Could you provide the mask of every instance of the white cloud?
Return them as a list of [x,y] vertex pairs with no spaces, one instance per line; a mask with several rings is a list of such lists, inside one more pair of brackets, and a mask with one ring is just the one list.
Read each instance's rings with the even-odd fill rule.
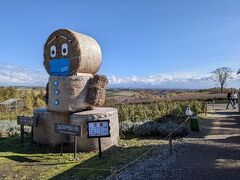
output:
[[167,82],[174,82],[176,83],[194,81],[201,81],[206,82],[211,80],[211,76],[210,74],[204,75],[199,75],[188,73],[179,73],[175,74],[158,74],[152,75],[145,77],[139,77],[135,76],[127,77],[120,77],[112,76],[108,77],[111,84],[120,84],[139,83],[146,83],[152,85],[161,84]]
[[[127,87],[156,88],[200,88],[208,88],[216,86],[216,83],[212,79],[210,74],[202,74],[187,72],[183,72],[181,73],[162,73],[150,75],[145,77],[133,76],[126,77],[108,76],[109,82],[109,87]],[[30,86],[45,86],[47,82],[48,78],[48,74],[43,70],[39,69],[33,70],[26,67],[16,66],[17,65],[0,64],[0,85],[7,85]],[[229,81],[228,86],[239,88],[240,86],[240,75],[237,75],[235,71],[232,75],[233,78]]]
[[[214,82],[210,73],[208,74],[185,73],[177,73],[173,74],[163,73],[165,74],[160,74],[150,75],[146,77],[139,77],[135,76],[127,77],[120,77],[112,76],[108,77],[110,85],[111,88],[111,86],[115,87],[119,86],[121,87],[125,86],[136,87],[152,87],[173,88],[208,88],[216,86],[216,82]],[[236,73],[232,73],[232,79],[230,80],[229,81],[228,85],[236,88],[240,87],[240,81],[239,77]]]
[[11,85],[30,86],[45,86],[47,81],[48,77],[46,73],[40,70],[32,70],[26,67],[19,66],[6,64],[0,64],[0,70],[1,68],[0,75],[0,85]]

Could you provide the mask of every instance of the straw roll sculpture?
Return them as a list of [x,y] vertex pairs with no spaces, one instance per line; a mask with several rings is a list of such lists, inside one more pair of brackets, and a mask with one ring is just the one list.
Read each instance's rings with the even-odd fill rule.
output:
[[[65,29],[59,29],[52,33],[49,37],[44,47],[44,65],[47,71],[51,75],[67,75],[65,76],[74,75],[78,73],[89,73],[95,75],[99,69],[101,64],[101,50],[97,42],[92,38],[86,35],[75,32],[71,30]],[[58,64],[57,70],[55,64]],[[55,69],[51,67],[53,65]]]
[[[101,64],[101,50],[97,42],[91,37],[66,29],[59,29],[52,33],[48,38],[44,47],[44,63],[45,68],[49,74],[49,81],[46,89],[47,91],[47,108],[35,109],[34,114],[38,119],[38,126],[33,129],[33,139],[36,143],[48,145],[57,145],[61,143],[61,135],[55,132],[55,127],[56,123],[68,124],[81,126],[81,135],[76,142],[79,151],[87,151],[96,150],[98,146],[98,138],[89,138],[87,122],[90,121],[109,120],[110,132],[110,137],[105,137],[102,141],[102,149],[107,149],[114,145],[117,145],[119,134],[119,125],[117,109],[100,107],[104,105],[108,80],[106,76],[97,74]],[[64,134],[64,141],[72,140],[70,135]],[[99,133],[101,131],[94,130]]]

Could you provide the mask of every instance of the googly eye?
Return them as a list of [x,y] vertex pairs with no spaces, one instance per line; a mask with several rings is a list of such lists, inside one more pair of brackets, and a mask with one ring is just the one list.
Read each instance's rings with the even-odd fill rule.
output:
[[62,43],[62,48],[61,52],[63,56],[66,56],[68,53],[68,46],[65,42],[63,45]]
[[56,46],[54,45],[50,47],[50,55],[51,57],[55,57],[56,55]]

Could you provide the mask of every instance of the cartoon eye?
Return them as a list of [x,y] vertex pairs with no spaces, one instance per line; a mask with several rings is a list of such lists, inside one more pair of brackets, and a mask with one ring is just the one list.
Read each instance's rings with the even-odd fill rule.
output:
[[55,57],[56,55],[56,46],[54,44],[52,47],[51,45],[50,51],[50,55],[51,57]]
[[68,46],[65,42],[63,45],[62,43],[62,51],[61,52],[63,56],[66,56],[68,53]]

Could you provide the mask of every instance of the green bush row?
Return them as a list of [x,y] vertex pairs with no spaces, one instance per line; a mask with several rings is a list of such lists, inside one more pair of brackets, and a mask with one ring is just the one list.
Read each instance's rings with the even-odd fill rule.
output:
[[200,101],[178,101],[172,102],[168,101],[170,102],[163,102],[147,104],[124,104],[114,105],[114,107],[118,109],[119,118],[120,122],[128,120],[129,121],[135,122],[139,122],[151,120],[166,120],[170,118],[173,119],[178,119],[182,117],[185,117],[185,111],[187,106],[190,106],[191,110],[193,111],[195,115],[203,112],[204,110],[204,102]]
[[25,110],[25,111],[18,112],[14,111],[8,111],[0,112],[0,120],[16,120],[17,118],[17,116],[32,116],[32,112],[28,111]]
[[120,123],[120,132],[121,136],[125,136],[132,135],[139,137],[155,136],[166,137],[170,134],[169,133],[174,131],[173,136],[174,137],[180,137],[184,136],[188,134],[188,129],[186,125],[179,128],[178,129],[179,125],[178,123],[169,121],[165,123],[161,123],[156,121],[138,122],[132,123],[134,122],[128,121],[124,121]]

